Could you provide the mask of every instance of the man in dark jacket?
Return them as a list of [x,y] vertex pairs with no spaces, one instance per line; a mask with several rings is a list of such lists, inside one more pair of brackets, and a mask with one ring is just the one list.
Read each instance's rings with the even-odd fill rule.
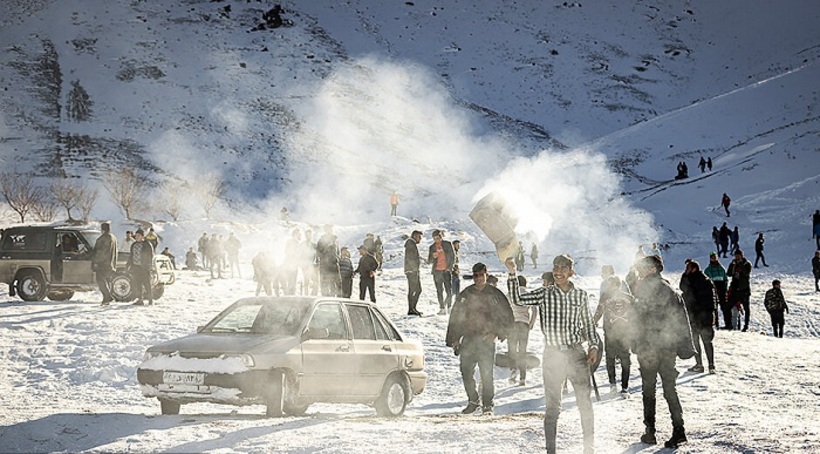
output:
[[339,268],[341,284],[341,296],[345,298],[350,298],[352,293],[352,284],[354,271],[350,257],[349,251],[347,247],[342,247],[340,251]]
[[417,304],[422,291],[420,279],[420,258],[417,245],[421,241],[422,235],[422,231],[414,230],[406,241],[404,246],[405,250],[404,259],[404,270],[408,283],[408,315],[412,315],[421,316],[422,314],[417,309]]
[[690,318],[690,322],[697,353],[695,357],[696,365],[690,368],[689,372],[704,373],[702,358],[701,341],[706,354],[708,365],[708,370],[711,375],[715,373],[713,344],[714,332],[713,326],[715,310],[718,302],[714,284],[701,270],[698,261],[690,260],[687,264],[685,271],[681,278],[680,285]]
[[630,320],[634,333],[633,350],[637,354],[641,376],[645,431],[641,438],[641,443],[656,444],[656,392],[657,376],[660,374],[664,397],[669,406],[673,428],[672,436],[664,445],[668,448],[674,448],[687,441],[685,433],[682,407],[676,389],[676,380],[678,373],[675,367],[676,356],[680,355],[682,350],[688,350],[684,356],[691,357],[690,352],[694,353],[686,310],[675,290],[670,285],[660,274],[664,267],[661,260],[657,255],[643,258],[636,266],[640,277],[634,293],[635,299]]
[[116,264],[118,255],[116,237],[110,231],[110,224],[104,221],[101,225],[102,233],[95,243],[93,251],[91,264],[96,277],[97,284],[103,297],[101,305],[106,306],[112,301],[110,276],[116,271]]
[[811,262],[812,266],[812,270],[815,282],[816,291],[820,292],[820,286],[817,285],[820,281],[820,250],[817,250]]
[[772,283],[773,288],[766,292],[764,300],[764,306],[770,315],[773,328],[773,333],[775,337],[782,338],[785,321],[784,318],[784,310],[787,314],[789,310],[786,302],[780,287],[781,282],[779,280],[775,279]]
[[755,250],[756,256],[754,266],[754,268],[758,268],[758,262],[762,259],[763,266],[768,267],[765,261],[765,258],[763,253],[764,249],[764,243],[765,241],[763,233],[759,233],[758,237],[755,242]]
[[719,254],[724,258],[728,257],[727,256],[730,239],[731,231],[726,222],[724,222],[721,227],[719,231],[719,239],[720,245]]
[[727,271],[727,275],[731,277],[728,294],[728,303],[730,307],[734,307],[738,302],[741,303],[744,310],[744,326],[741,331],[747,331],[750,318],[750,276],[752,268],[752,264],[744,257],[742,249],[735,250],[735,259],[731,262]]
[[455,261],[455,253],[452,245],[449,241],[443,240],[443,235],[441,231],[437,229],[432,232],[433,242],[429,248],[427,263],[432,265],[432,272],[436,289],[438,302],[440,307],[439,315],[446,315],[452,304],[452,272]]
[[479,406],[479,398],[474,376],[476,365],[479,369],[482,387],[481,403],[483,414],[492,415],[494,403],[494,392],[493,371],[495,356],[495,338],[506,339],[513,329],[514,317],[506,296],[497,288],[487,284],[487,267],[482,263],[476,263],[472,268],[474,282],[458,295],[451,311],[446,337],[446,346],[453,348],[455,354],[460,357],[460,371],[469,403],[462,413],[471,415]]
[[354,273],[360,274],[359,297],[360,300],[364,300],[367,292],[369,289],[370,297],[370,301],[374,303],[376,302],[375,290],[375,280],[376,272],[378,269],[378,263],[374,256],[370,253],[365,245],[360,245],[358,250],[361,256],[357,267]]
[[[520,294],[514,259],[507,259],[505,264],[510,272],[507,289],[515,305],[538,305],[541,315],[541,328],[544,335],[543,374],[545,397],[545,416],[544,423],[547,453],[556,453],[557,422],[560,414],[563,387],[567,378],[572,383],[581,418],[585,452],[592,452],[594,448],[594,417],[590,395],[590,366],[598,363],[600,355],[598,348],[600,341],[590,313],[587,293],[573,284],[570,279],[574,274],[574,260],[566,253],[553,258],[553,271],[554,285]],[[583,347],[585,340],[589,345],[587,352]]]
[[151,270],[153,269],[154,249],[151,243],[145,240],[143,229],[137,229],[134,234],[135,242],[131,245],[130,258],[128,264],[128,268],[131,274],[132,284],[138,296],[137,302],[134,305],[144,305],[143,299],[147,297],[149,305],[153,305],[153,300],[151,280]]

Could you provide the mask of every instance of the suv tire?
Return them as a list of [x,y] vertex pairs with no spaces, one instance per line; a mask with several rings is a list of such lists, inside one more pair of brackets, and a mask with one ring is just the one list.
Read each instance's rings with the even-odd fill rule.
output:
[[47,297],[53,301],[66,301],[72,298],[75,292],[71,290],[53,290],[48,293]]
[[121,272],[115,274],[111,281],[111,294],[115,301],[122,302],[128,302],[134,299],[134,290],[130,275],[125,272]]
[[45,297],[47,293],[47,285],[41,273],[33,270],[28,270],[20,273],[17,280],[16,290],[21,299],[25,301],[42,301]]

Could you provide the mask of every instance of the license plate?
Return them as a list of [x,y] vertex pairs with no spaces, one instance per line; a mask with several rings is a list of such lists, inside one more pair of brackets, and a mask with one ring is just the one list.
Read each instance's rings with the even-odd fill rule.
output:
[[168,384],[197,385],[204,385],[204,373],[192,373],[170,372],[163,372],[163,383]]

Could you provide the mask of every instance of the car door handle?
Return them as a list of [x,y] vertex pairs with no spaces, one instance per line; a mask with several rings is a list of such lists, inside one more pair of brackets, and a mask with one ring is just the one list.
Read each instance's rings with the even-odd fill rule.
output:
[[383,345],[382,348],[382,350],[390,352],[392,352],[392,347],[389,345]]
[[338,352],[349,352],[350,350],[350,346],[348,345],[341,345],[343,346],[339,346],[336,350]]

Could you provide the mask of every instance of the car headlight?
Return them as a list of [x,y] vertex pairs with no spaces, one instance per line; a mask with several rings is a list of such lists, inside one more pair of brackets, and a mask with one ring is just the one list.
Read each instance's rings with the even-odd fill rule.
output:
[[251,368],[255,366],[255,362],[253,357],[249,354],[226,354],[221,356],[224,359],[228,359],[232,358],[239,359],[245,367]]

